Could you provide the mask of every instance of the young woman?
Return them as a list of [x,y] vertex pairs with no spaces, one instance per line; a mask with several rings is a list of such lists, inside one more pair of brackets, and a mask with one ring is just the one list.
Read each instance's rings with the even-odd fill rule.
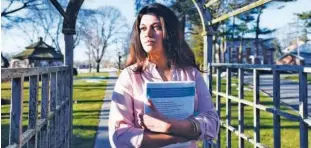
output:
[[[179,29],[179,22],[174,12],[165,6],[157,3],[154,3],[141,9],[133,26],[130,53],[127,63],[127,67],[122,71],[116,83],[112,98],[109,119],[109,133],[110,143],[112,147],[160,147],[175,143],[191,141],[191,145],[186,147],[196,147],[196,140],[201,139],[211,139],[216,137],[219,129],[219,119],[211,100],[211,96],[207,87],[195,62],[194,54],[181,36]],[[168,119],[164,117],[157,111],[155,106],[150,102],[144,101],[147,99],[144,95],[144,88],[145,82],[173,81],[195,81],[195,114],[187,119],[179,120]],[[144,102],[154,111],[149,114],[144,114]]]

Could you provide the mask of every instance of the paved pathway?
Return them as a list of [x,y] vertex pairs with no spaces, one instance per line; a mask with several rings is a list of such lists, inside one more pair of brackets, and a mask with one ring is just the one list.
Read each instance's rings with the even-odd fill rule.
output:
[[[299,110],[299,83],[297,82],[292,82],[294,81],[283,79],[281,76],[281,79],[280,86],[281,84],[280,91],[281,102],[286,104],[297,110]],[[260,78],[260,86],[259,88],[270,96],[272,97],[273,95],[273,76],[271,75],[261,75]],[[311,113],[311,84],[309,84],[308,87],[308,114],[310,117]],[[245,81],[246,83],[251,84],[253,83],[252,78],[253,80],[252,76],[246,76]]]
[[111,147],[109,142],[108,131],[108,121],[110,105],[112,92],[114,88],[115,83],[117,78],[116,72],[110,72],[109,75],[109,79],[107,79],[106,94],[103,101],[103,106],[102,104],[100,115],[99,117],[100,119],[96,136],[94,148],[109,148]]

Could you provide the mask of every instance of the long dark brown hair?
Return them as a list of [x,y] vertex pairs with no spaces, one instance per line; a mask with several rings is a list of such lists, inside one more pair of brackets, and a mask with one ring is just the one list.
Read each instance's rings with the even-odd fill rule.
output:
[[126,63],[126,67],[134,64],[138,64],[134,72],[142,72],[144,63],[147,57],[147,53],[143,48],[140,39],[140,29],[139,27],[142,16],[149,13],[152,13],[159,17],[162,26],[163,34],[163,44],[166,56],[168,61],[168,65],[173,64],[178,68],[182,68],[193,67],[201,71],[196,64],[195,60],[195,56],[193,52],[185,41],[181,32],[179,22],[177,17],[173,11],[167,7],[161,4],[157,3],[153,3],[144,7],[140,10],[134,23],[131,35],[130,53]]

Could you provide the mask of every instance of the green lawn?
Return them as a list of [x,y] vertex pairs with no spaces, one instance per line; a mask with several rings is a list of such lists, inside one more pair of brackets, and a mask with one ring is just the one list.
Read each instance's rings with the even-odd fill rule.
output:
[[88,77],[107,77],[109,74],[107,72],[103,72],[95,73],[97,72],[93,72],[89,73],[80,73],[76,76],[75,77],[75,78]]
[[[297,82],[299,82],[299,78],[298,75],[293,75],[289,76],[285,76],[284,78],[290,80]],[[311,83],[311,74],[309,74],[308,73],[307,78],[308,83]]]
[[[281,148],[288,148],[299,147],[299,122],[294,122],[281,117]],[[260,141],[265,145],[269,147],[273,147],[273,115],[270,113],[264,111],[260,111]],[[245,112],[244,113],[244,118],[245,132],[249,137],[253,138],[253,122],[254,118],[253,113],[253,108],[248,106],[249,107],[244,107]],[[232,115],[231,120],[232,118],[231,124],[238,130],[238,104],[232,100]],[[260,95],[260,103],[263,105],[272,106],[273,103],[271,98],[262,93]],[[222,108],[221,109],[221,120],[225,122],[226,116],[226,102],[224,98],[222,98],[221,103]],[[234,96],[238,96],[237,88],[238,84],[237,79],[233,77],[232,84],[237,84],[232,87],[232,93]],[[224,128],[221,128],[221,147],[225,147],[226,132]],[[245,90],[245,99],[251,101],[253,100],[252,90]],[[238,147],[238,137],[232,132],[232,147]],[[285,106],[281,105],[281,110],[293,114],[298,115],[298,113],[292,110]],[[222,92],[226,93],[225,92],[225,86],[226,82],[225,79],[222,79]],[[250,148],[254,146],[245,140],[245,147]],[[213,86],[214,90],[216,88],[215,84],[216,80],[214,78],[213,82],[214,82]],[[311,137],[309,135],[309,141],[311,141]],[[215,101],[215,96],[213,100]]]
[[[73,124],[73,135],[74,133],[73,142],[73,147],[80,148],[93,147],[94,143],[94,139],[96,132],[99,120],[98,121],[99,112],[101,108],[103,102],[103,98],[105,95],[105,91],[106,81],[101,81],[98,83],[89,83],[85,81],[81,80],[75,80],[74,83],[74,87],[73,98],[78,101],[73,106],[73,117],[74,115]],[[9,116],[10,105],[1,105],[1,147],[4,147],[8,145],[9,127],[9,122],[10,114]],[[1,86],[2,93],[1,94],[1,98],[10,99],[10,83],[2,83]],[[28,104],[24,102],[23,109],[23,119],[24,130],[26,130],[28,121]],[[27,101],[29,83],[25,81],[24,87],[25,85],[24,92],[24,100]],[[100,74],[94,74],[97,76],[107,75],[102,73]],[[85,76],[89,76],[86,73]],[[39,91],[39,97],[40,95],[40,89]],[[40,108],[38,111],[40,112]]]
[[74,100],[77,100],[73,107],[73,117],[74,115],[73,124],[73,147],[78,148],[94,147],[94,140],[98,125],[99,121],[99,114],[103,101],[103,97],[105,96],[105,92],[106,82],[102,81],[99,83],[87,83],[84,81],[79,80],[74,82],[74,89],[73,96]]

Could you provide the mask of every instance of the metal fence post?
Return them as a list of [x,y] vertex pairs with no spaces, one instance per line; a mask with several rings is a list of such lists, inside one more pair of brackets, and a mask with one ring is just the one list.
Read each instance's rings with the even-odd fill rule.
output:
[[[37,116],[37,110],[38,92],[38,77],[36,74],[35,76],[31,76],[29,77],[30,81],[29,93],[29,104],[28,121],[28,129],[32,129],[36,130]],[[28,144],[28,148],[35,148],[37,147],[38,137],[37,133],[29,140]]]
[[12,96],[11,100],[10,123],[9,144],[13,144],[16,143],[17,145],[17,147],[21,147],[22,137],[22,115],[23,97],[23,83],[24,79],[23,77],[21,78],[14,78],[12,81]]
[[307,73],[304,73],[302,68],[301,70],[300,68],[299,75],[299,106],[300,124],[300,148],[307,148],[308,146],[308,125],[304,120],[308,118],[308,92],[307,77]]
[[[226,73],[227,71],[226,80],[226,124],[227,126],[231,126],[231,99],[230,99],[227,97],[231,95],[231,69],[229,68],[227,68]],[[232,134],[230,130],[227,127],[226,132],[226,147],[231,148],[231,138]]]
[[[240,134],[242,133],[244,133],[244,104],[240,102],[238,104],[238,123],[239,121],[238,129]],[[244,70],[241,68],[239,68],[238,71],[238,77],[239,81],[238,90],[239,91],[238,94],[240,100],[244,99]],[[239,135],[239,148],[244,148],[244,139],[240,136],[242,135]]]
[[[273,103],[276,110],[280,109],[280,73],[276,70],[274,68],[273,73]],[[273,127],[274,145],[275,148],[279,148],[281,147],[281,143],[280,122],[280,116],[275,113],[273,115]]]
[[[217,68],[216,73],[217,73],[216,86],[216,92],[218,92],[216,93],[221,92],[221,72],[220,68]],[[221,96],[218,94],[216,96],[216,107],[217,113],[220,119],[221,115]],[[221,147],[220,141],[221,139],[221,133],[219,130],[217,141],[217,146],[220,147]]]
[[51,86],[50,95],[50,104],[49,102],[50,108],[50,112],[53,113],[54,113],[54,115],[51,119],[49,123],[49,148],[55,148],[56,146],[56,115],[57,117],[56,108],[56,101],[57,95],[56,97],[57,86],[56,73],[52,72],[54,73],[51,73],[51,78],[50,88]]
[[257,104],[259,104],[260,101],[259,96],[259,85],[260,87],[259,81],[260,77],[259,76],[259,71],[256,69],[254,69],[253,72],[253,103],[254,105],[253,110],[254,126],[254,147],[256,148],[256,146],[259,142],[260,144],[260,110],[256,108]]

